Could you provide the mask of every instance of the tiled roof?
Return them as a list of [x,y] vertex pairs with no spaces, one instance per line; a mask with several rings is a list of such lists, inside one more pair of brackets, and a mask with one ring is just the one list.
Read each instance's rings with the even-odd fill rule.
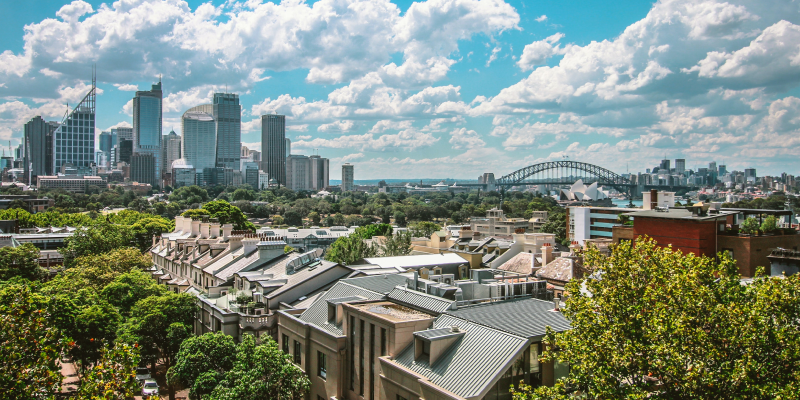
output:
[[582,264],[581,260],[565,257],[558,257],[536,272],[536,276],[543,279],[549,279],[567,282],[573,278],[574,268],[581,268]]
[[541,265],[532,253],[520,252],[497,268],[497,269],[509,271],[521,274],[530,275],[532,271],[532,267],[538,267]]
[[449,300],[439,297],[404,288],[396,287],[387,296],[387,298],[392,300],[412,307],[439,314],[451,309],[455,301]]
[[552,311],[554,307],[552,302],[530,298],[514,300],[470,306],[446,312],[446,314],[469,320],[479,324],[498,329],[527,338],[545,335],[547,325],[557,332],[571,329],[570,324],[560,312]]
[[514,358],[523,351],[528,342],[526,338],[511,334],[446,314],[437,317],[433,325],[434,329],[450,328],[457,325],[464,335],[458,339],[431,365],[424,359],[415,360],[415,355],[413,342],[392,361],[428,379],[435,385],[464,398],[482,397],[510,365]]

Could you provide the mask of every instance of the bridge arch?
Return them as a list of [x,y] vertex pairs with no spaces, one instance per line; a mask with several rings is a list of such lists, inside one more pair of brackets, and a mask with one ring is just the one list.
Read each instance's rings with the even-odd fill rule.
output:
[[[573,161],[552,161],[531,165],[515,171],[496,180],[494,185],[502,187],[510,187],[524,185],[549,184],[563,184],[574,183],[575,177],[579,177],[587,183],[596,182],[600,185],[613,187],[621,192],[632,195],[635,185],[628,179],[607,169],[591,164]],[[550,173],[550,177],[546,179],[540,178],[529,179],[544,173]]]

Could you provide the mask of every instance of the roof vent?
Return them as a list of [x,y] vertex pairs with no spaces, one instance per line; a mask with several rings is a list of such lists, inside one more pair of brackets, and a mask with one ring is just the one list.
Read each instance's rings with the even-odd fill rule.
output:
[[460,332],[460,328],[456,325],[453,325],[451,328],[451,332],[455,333],[459,333]]

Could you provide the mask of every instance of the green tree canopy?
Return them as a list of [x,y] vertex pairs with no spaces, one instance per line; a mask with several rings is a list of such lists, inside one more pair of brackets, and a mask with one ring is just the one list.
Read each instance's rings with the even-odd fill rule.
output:
[[124,400],[131,399],[135,395],[139,394],[141,387],[136,379],[135,369],[139,361],[138,351],[134,346],[118,343],[112,347],[108,346],[102,349],[100,362],[87,372],[83,378],[76,397],[79,400]]
[[65,259],[65,265],[70,266],[76,258],[89,255],[108,253],[118,248],[130,245],[132,238],[129,230],[126,226],[112,224],[107,222],[101,222],[83,229],[78,230],[71,236],[64,239],[65,247],[60,249]]
[[409,224],[409,230],[413,237],[422,237],[429,238],[432,234],[441,230],[441,226],[432,222],[422,221]]
[[8,280],[14,277],[18,277],[30,280],[38,280],[44,277],[45,273],[44,269],[40,267],[38,263],[39,251],[32,243],[25,243],[18,247],[6,247],[0,248],[0,281],[4,280]]
[[408,255],[411,250],[411,234],[407,231],[398,231],[393,235],[389,235],[386,240],[382,245],[380,250],[381,256],[385,257],[394,256],[401,256]]
[[255,230],[255,225],[248,221],[244,213],[237,207],[232,205],[224,200],[217,200],[206,203],[201,209],[186,210],[182,216],[195,218],[203,215],[207,215],[211,218],[216,218],[222,224],[232,224],[236,230]]
[[129,315],[131,309],[137,302],[151,296],[161,296],[165,294],[166,289],[163,285],[159,285],[148,273],[133,267],[130,271],[118,276],[110,283],[103,288],[101,292],[101,296],[118,308],[123,315]]
[[286,400],[302,400],[310,388],[310,381],[301,369],[292,363],[291,357],[280,350],[277,344],[270,336],[266,336],[266,341],[257,346],[252,335],[247,334],[242,337],[242,342],[237,345],[236,358],[232,369],[226,373],[223,378],[207,398],[211,400],[217,399],[221,400],[226,399],[255,400],[265,399]]
[[325,257],[326,260],[336,262],[345,265],[352,265],[364,258],[376,256],[378,248],[373,244],[368,244],[360,237],[355,235],[339,237],[327,250]]
[[[210,332],[202,335],[188,338],[181,345],[175,359],[175,365],[171,367],[169,373],[170,379],[182,384],[190,389],[190,396],[194,398],[210,393],[223,374],[232,369],[236,358],[236,345],[231,337],[220,332],[214,333]],[[211,374],[198,381],[203,374]],[[209,386],[209,380],[213,383]]]
[[797,398],[800,386],[800,276],[794,275],[783,279],[760,276],[751,284],[742,286],[735,262],[723,255],[717,260],[660,247],[651,239],[639,238],[634,245],[622,241],[607,258],[592,248],[585,255],[586,264],[593,269],[591,277],[572,280],[566,287],[571,296],[563,311],[572,326],[571,330],[555,334],[549,332],[545,340],[547,348],[543,361],[557,359],[570,365],[569,376],[555,388],[525,389],[515,395],[515,399],[563,398],[570,389],[588,398],[745,399]]
[[69,347],[69,343],[50,319],[49,313],[41,308],[32,290],[26,285],[13,285],[4,291],[0,305],[0,369],[0,392],[9,398],[31,399],[44,398],[51,398],[59,392],[62,380],[59,359],[63,351]]
[[178,201],[187,204],[191,204],[202,203],[208,200],[209,198],[208,192],[204,189],[196,185],[191,185],[178,188],[169,196],[169,200],[173,202]]
[[739,228],[740,232],[751,234],[755,234],[759,228],[759,224],[757,220],[753,217],[749,217],[741,223]]
[[778,229],[778,220],[776,216],[772,215],[770,215],[764,219],[760,227],[760,229],[764,232],[772,232]]

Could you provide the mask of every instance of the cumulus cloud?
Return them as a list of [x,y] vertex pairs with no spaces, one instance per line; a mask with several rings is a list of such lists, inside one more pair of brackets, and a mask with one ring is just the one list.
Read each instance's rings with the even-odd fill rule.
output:
[[454,149],[471,149],[484,147],[486,143],[481,138],[477,132],[473,130],[468,130],[465,128],[458,128],[450,132],[450,138],[449,142]]
[[558,54],[562,54],[566,51],[555,43],[559,42],[565,35],[561,33],[557,33],[542,40],[534,42],[525,46],[517,64],[523,71],[531,70],[536,66],[544,64],[551,57]]
[[395,134],[386,134],[375,137],[372,133],[367,133],[363,135],[346,135],[337,137],[332,139],[318,138],[307,140],[302,140],[292,144],[296,147],[309,149],[320,148],[346,149],[353,148],[359,149],[362,151],[396,151],[405,150],[409,151],[434,145],[439,139],[428,133],[421,132],[413,129],[407,129]]
[[547,21],[548,17],[547,16],[543,14],[535,19],[536,22],[543,22]]
[[118,90],[123,91],[137,91],[139,90],[137,86],[132,84],[114,84],[114,85]]

